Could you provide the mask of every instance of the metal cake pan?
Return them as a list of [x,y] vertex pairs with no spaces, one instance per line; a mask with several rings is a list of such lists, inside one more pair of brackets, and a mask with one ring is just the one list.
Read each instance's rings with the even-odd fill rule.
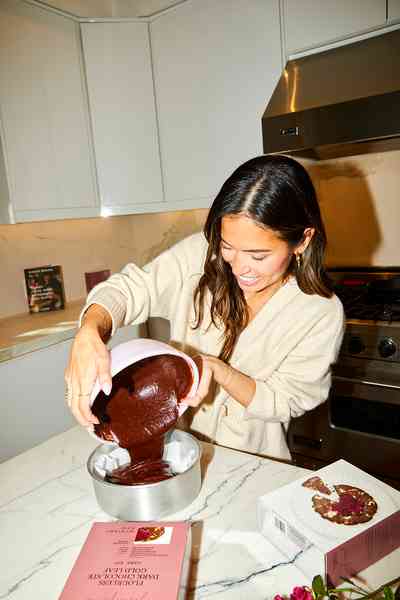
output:
[[200,467],[201,447],[197,439],[190,434],[176,429],[175,433],[183,443],[190,445],[194,452],[195,459],[191,466],[183,472],[177,474],[169,479],[155,483],[134,486],[113,484],[105,481],[96,471],[94,467],[96,461],[104,455],[110,454],[116,447],[101,443],[90,455],[87,462],[87,468],[92,480],[97,501],[101,509],[107,514],[120,520],[133,521],[146,521],[157,520],[177,512],[183,509],[196,499],[201,489],[201,471]]

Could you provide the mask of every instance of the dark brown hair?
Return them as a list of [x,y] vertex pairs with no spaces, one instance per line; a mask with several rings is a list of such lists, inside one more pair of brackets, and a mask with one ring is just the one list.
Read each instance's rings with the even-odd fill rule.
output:
[[221,220],[225,215],[243,214],[253,219],[255,223],[272,230],[294,250],[301,243],[306,228],[314,228],[315,232],[301,258],[301,263],[297,265],[294,253],[288,268],[288,274],[294,274],[300,288],[305,294],[316,294],[329,298],[332,294],[323,267],[323,258],[326,245],[326,236],[314,187],[308,174],[302,165],[293,159],[282,155],[266,155],[251,159],[238,167],[222,186],[211,207],[204,228],[204,233],[209,245],[204,268],[204,272],[195,291],[194,298],[196,314],[195,328],[199,327],[204,318],[205,298],[208,289],[211,294],[211,323],[223,330],[224,342],[220,355],[221,360],[228,361],[231,356],[238,336],[248,323],[249,315],[244,295],[231,271],[229,264],[224,261],[220,253],[221,231]]

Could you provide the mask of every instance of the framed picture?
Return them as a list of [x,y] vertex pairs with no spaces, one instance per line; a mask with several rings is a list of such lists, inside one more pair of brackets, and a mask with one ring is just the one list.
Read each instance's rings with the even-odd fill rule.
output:
[[63,279],[61,266],[46,265],[46,266],[24,269],[27,298],[30,313],[37,313],[65,309],[65,297]]
[[85,272],[85,280],[87,293],[89,293],[94,286],[103,281],[107,280],[110,276],[111,272],[109,269],[93,272]]

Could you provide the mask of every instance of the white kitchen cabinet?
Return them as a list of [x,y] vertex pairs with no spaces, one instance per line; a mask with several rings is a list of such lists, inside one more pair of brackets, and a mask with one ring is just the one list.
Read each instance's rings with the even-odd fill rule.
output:
[[158,138],[150,50],[148,23],[131,22],[87,23],[81,24],[92,125],[102,214],[125,214],[142,211],[149,205],[162,210],[163,198]]
[[388,22],[390,23],[396,21],[400,21],[400,0],[387,0],[387,10]]
[[283,0],[283,15],[285,36],[286,56],[311,48],[327,44],[386,25],[386,0],[336,0],[332,2],[324,0]]
[[237,166],[246,160],[262,153],[261,118],[282,70],[278,0],[204,0],[183,3],[152,21],[150,25],[163,172],[166,204],[191,208],[209,205],[225,179]]
[[2,222],[17,222],[92,216],[98,213],[93,160],[90,147],[90,130],[87,112],[87,102],[82,75],[79,26],[72,20],[17,0],[1,0],[0,5],[0,97],[1,143],[3,154],[0,170],[0,201]]
[[64,398],[64,382],[63,375],[72,341],[69,340],[35,352],[4,362],[0,363],[1,397],[2,414],[0,444],[0,462],[12,457],[71,427],[76,423],[66,406]]

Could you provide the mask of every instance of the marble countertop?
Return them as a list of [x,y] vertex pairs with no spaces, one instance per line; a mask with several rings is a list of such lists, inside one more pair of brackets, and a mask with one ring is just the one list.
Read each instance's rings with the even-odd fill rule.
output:
[[[0,522],[1,542],[0,599],[25,600],[38,597],[42,600],[57,600],[93,522],[114,520],[99,509],[86,468],[86,461],[97,442],[79,427],[75,427],[0,465]],[[289,593],[294,585],[310,584],[296,566],[296,560],[288,560],[257,531],[256,501],[259,496],[298,478],[308,471],[291,465],[207,444],[203,444],[202,468],[205,474],[200,494],[196,500],[183,511],[167,516],[165,520],[191,519],[193,523],[192,575],[188,600],[211,598],[222,600],[271,600],[276,593]],[[393,553],[368,570],[367,581],[375,587],[389,580],[398,569],[399,557]]]
[[65,309],[34,314],[26,313],[0,319],[0,362],[12,359],[42,348],[64,341],[73,337],[77,328],[78,320],[85,299],[68,302]]

